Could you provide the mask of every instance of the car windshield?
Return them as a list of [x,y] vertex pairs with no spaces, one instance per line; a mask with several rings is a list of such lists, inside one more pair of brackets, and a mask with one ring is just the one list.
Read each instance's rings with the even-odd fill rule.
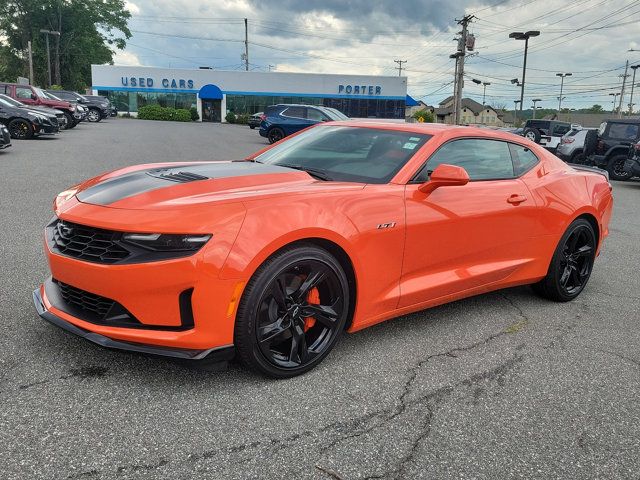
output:
[[326,125],[312,128],[275,146],[254,159],[256,162],[297,168],[303,170],[308,169],[312,174],[320,173],[325,179],[364,183],[387,183],[432,136],[426,134],[376,128]]
[[38,89],[35,90],[39,90],[38,96],[41,96],[41,98],[45,98],[58,101],[62,101],[60,98],[48,92],[43,91]]
[[17,101],[12,98],[2,94],[0,94],[0,102],[3,104],[7,106],[16,107],[22,107],[25,105],[18,101]]
[[40,98],[49,98],[45,92],[39,88],[35,87],[32,87],[36,95]]

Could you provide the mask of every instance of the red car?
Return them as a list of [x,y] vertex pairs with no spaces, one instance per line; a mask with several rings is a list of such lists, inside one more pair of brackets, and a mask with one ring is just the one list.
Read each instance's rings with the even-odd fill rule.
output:
[[571,301],[584,289],[608,231],[613,199],[606,172],[587,167],[571,167],[527,139],[503,132],[432,124],[361,123],[348,121],[320,124],[283,140],[242,161],[153,164],[133,166],[96,177],[61,193],[54,201],[55,218],[45,228],[45,247],[52,275],[33,295],[42,318],[102,346],[196,360],[224,361],[235,355],[247,366],[274,377],[291,377],[313,368],[330,352],[344,330],[353,332],[391,318],[469,296],[516,285],[531,284],[542,295],[556,301]]
[[34,86],[28,85],[5,83],[0,83],[0,93],[4,94],[28,106],[36,106],[52,108],[63,112],[65,118],[65,122],[60,124],[60,129],[70,129],[76,126],[79,121],[74,116],[77,107],[72,103],[60,100],[55,100],[47,96],[44,91]]

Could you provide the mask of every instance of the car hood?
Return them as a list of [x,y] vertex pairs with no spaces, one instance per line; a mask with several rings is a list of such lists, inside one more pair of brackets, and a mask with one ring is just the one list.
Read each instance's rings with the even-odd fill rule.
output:
[[62,113],[58,110],[52,108],[44,107],[35,107],[30,106],[26,107],[19,107],[26,111],[31,112],[42,114],[44,114],[55,117],[58,112]]
[[249,161],[228,161],[224,162],[209,162],[143,165],[110,173],[85,182],[78,187],[76,197],[79,202],[113,208],[132,209],[155,209],[164,210],[192,205],[198,205],[215,202],[236,202],[268,196],[320,192],[331,190],[362,189],[365,185],[345,182],[328,182],[316,180],[305,172],[275,165],[270,165]]

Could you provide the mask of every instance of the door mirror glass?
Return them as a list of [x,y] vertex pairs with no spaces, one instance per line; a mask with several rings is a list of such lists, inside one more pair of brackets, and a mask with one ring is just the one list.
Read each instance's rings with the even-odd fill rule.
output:
[[420,185],[418,189],[419,190],[424,193],[430,193],[439,187],[450,186],[461,186],[466,185],[469,181],[469,176],[465,169],[459,166],[444,164],[439,164],[431,174],[428,181]]

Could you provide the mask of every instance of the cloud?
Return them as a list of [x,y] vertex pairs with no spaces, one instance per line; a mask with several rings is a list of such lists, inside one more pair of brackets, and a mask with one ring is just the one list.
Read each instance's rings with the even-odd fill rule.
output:
[[116,50],[114,57],[114,64],[118,65],[133,66],[137,66],[141,65],[140,59],[136,54],[129,51],[124,51]]
[[125,5],[125,9],[129,11],[132,15],[138,15],[142,12],[141,11],[140,7],[132,2],[126,0]]

